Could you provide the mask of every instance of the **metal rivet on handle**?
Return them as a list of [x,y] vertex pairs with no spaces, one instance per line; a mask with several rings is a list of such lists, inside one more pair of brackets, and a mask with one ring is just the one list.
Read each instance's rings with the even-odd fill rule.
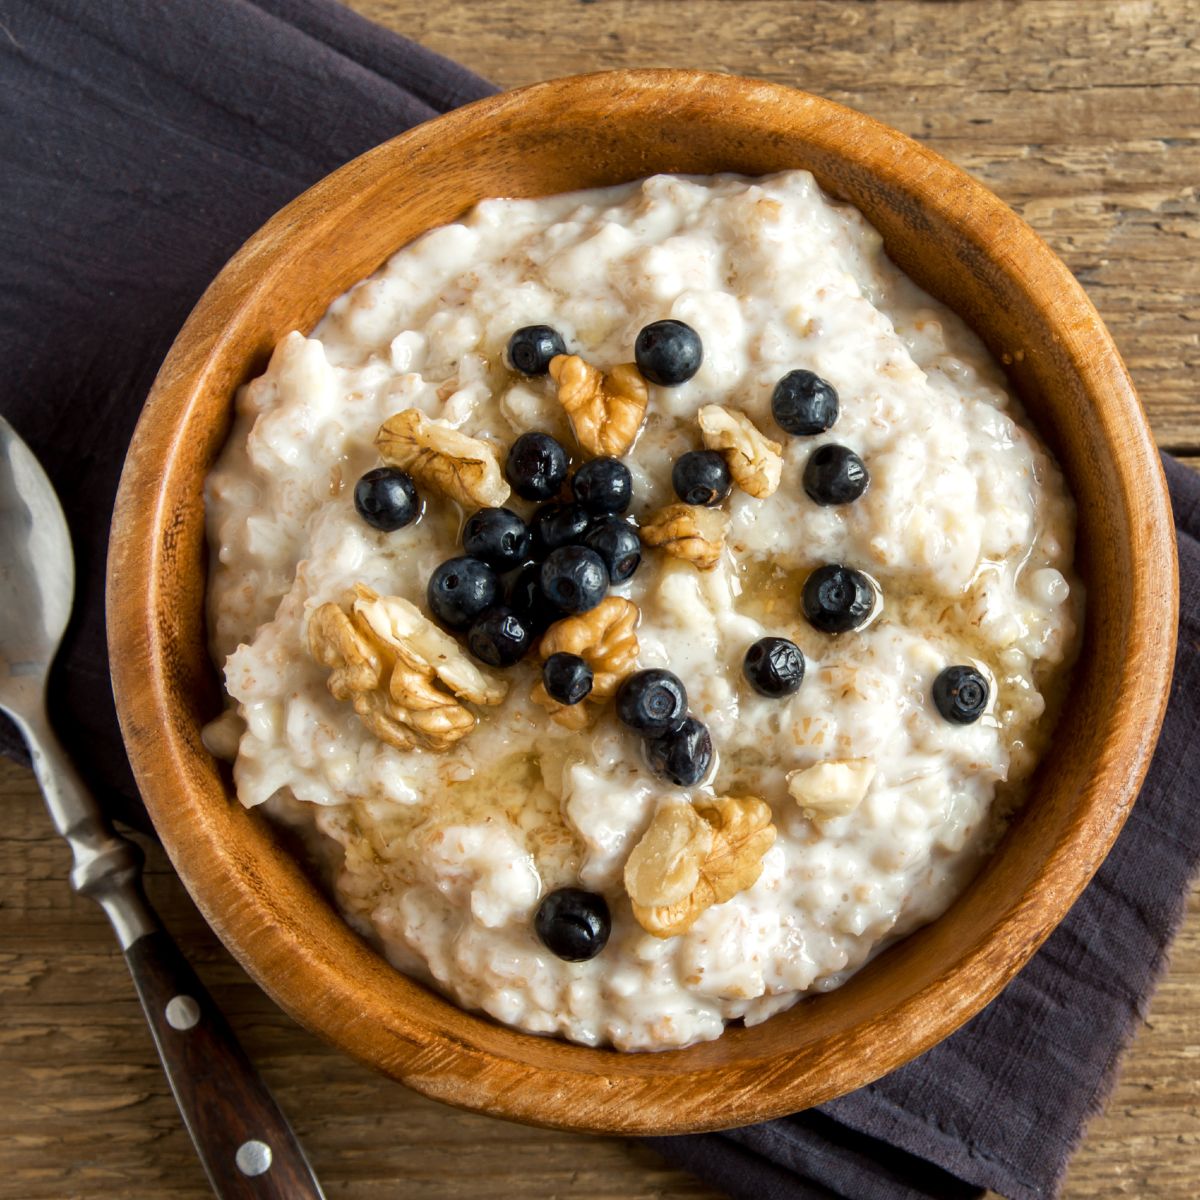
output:
[[169,1000],[165,1008],[165,1016],[168,1023],[174,1030],[183,1031],[191,1029],[198,1023],[201,1013],[199,1005],[192,997],[185,995],[178,995]]
[[272,1163],[272,1153],[270,1147],[264,1142],[252,1139],[245,1142],[238,1148],[235,1157],[236,1165],[243,1175],[250,1177],[259,1176],[268,1171]]

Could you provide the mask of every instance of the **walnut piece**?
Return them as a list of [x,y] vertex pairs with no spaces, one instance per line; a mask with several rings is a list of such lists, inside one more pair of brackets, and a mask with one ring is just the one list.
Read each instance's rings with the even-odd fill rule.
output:
[[546,631],[539,644],[538,653],[543,662],[555,653],[570,653],[583,658],[593,672],[593,687],[586,699],[575,705],[564,705],[551,698],[540,681],[534,687],[530,698],[547,709],[554,720],[565,727],[578,730],[587,726],[594,712],[588,705],[604,701],[613,695],[621,681],[636,668],[639,645],[635,630],[640,616],[638,606],[628,599],[611,595],[590,611],[555,622]]
[[531,690],[531,699],[537,704],[546,709],[552,720],[563,727],[573,731],[580,731],[588,727],[594,715],[595,710],[587,705],[587,698],[574,704],[564,704],[551,697],[546,689],[543,681],[539,679]]
[[698,418],[705,448],[722,452],[734,481],[744,492],[761,499],[770,496],[779,487],[782,471],[782,446],[766,437],[745,414],[719,405],[707,405],[700,408]]
[[677,503],[665,507],[650,515],[642,524],[639,531],[642,541],[648,545],[658,547],[674,557],[690,562],[700,570],[711,570],[719,563],[730,522],[730,516],[720,509]]
[[414,604],[401,597],[381,597],[360,583],[354,590],[353,612],[365,620],[372,633],[389,647],[409,666],[426,675],[432,673],[459,698],[481,705],[492,706],[502,702],[507,692],[507,684],[484,671],[466,655],[458,642],[422,614]]
[[707,908],[723,903],[754,884],[762,872],[762,860],[776,839],[770,807],[757,797],[730,797],[694,804],[672,804],[660,809],[627,861],[624,878],[635,918],[647,932],[662,939],[686,933]]
[[495,450],[487,443],[429,418],[418,409],[410,408],[387,418],[377,433],[376,444],[385,463],[408,471],[418,483],[444,494],[466,507],[493,507],[503,505],[510,495],[510,488],[504,480]]
[[387,742],[386,733],[412,731],[425,746],[442,752],[473,730],[477,720],[471,712],[422,674],[397,663],[391,674],[386,695],[377,690],[354,697],[355,711],[371,731]]
[[877,767],[870,759],[860,758],[821,761],[805,769],[790,772],[787,777],[789,792],[797,801],[805,815],[811,819],[828,819],[849,814],[862,802],[876,774]]
[[635,668],[639,645],[635,630],[640,614],[637,604],[623,597],[609,596],[589,612],[559,620],[547,629],[539,645],[539,654],[543,661],[556,653],[571,653],[583,658],[594,673],[592,695],[604,700],[614,694],[619,683]]
[[699,881],[700,869],[712,850],[713,828],[690,803],[672,803],[658,810],[645,833],[629,855],[624,870],[625,888],[634,904],[647,909],[680,903],[692,894]]
[[321,606],[311,615],[308,626],[309,651],[316,662],[332,671],[326,685],[335,699],[346,700],[359,693],[369,691],[379,686],[384,667],[372,638],[358,629],[342,609],[336,604],[328,603]]
[[420,744],[437,751],[444,751],[473,729],[477,718],[461,701],[493,706],[503,700],[508,686],[486,675],[465,656],[460,648],[407,601],[398,597],[381,597],[360,583],[353,591],[349,614],[338,603],[324,603],[311,614],[308,626],[309,650],[315,661],[331,670],[326,686],[336,699],[351,702],[360,720],[375,737],[404,751]]
[[641,426],[648,402],[648,385],[634,364],[621,364],[604,373],[576,355],[557,355],[549,363],[549,372],[556,383],[558,399],[567,413],[577,440],[584,451],[593,456],[621,456],[631,447]]

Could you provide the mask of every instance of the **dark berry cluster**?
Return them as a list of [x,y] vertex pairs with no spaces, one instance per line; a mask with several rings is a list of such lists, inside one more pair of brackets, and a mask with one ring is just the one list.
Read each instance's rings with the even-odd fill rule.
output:
[[[773,392],[771,404],[773,416],[780,428],[794,436],[814,436],[828,431],[835,423],[840,412],[837,392],[827,381],[808,370],[798,369],[789,372],[778,381]],[[857,500],[869,486],[869,473],[861,458],[847,447],[834,443],[826,443],[812,452],[805,466],[802,482],[805,492],[814,503],[824,506],[846,504]]]
[[630,579],[640,563],[640,542],[635,527],[620,515],[630,504],[633,486],[628,469],[615,458],[594,459],[580,466],[570,478],[567,451],[549,434],[534,432],[519,436],[508,454],[504,474],[519,497],[543,501],[526,520],[509,508],[482,508],[466,519],[462,534],[463,555],[445,561],[434,570],[427,588],[427,602],[434,617],[447,628],[464,633],[470,651],[484,663],[506,668],[520,659],[549,624],[565,616],[589,611],[601,602],[611,585]]
[[[830,634],[849,632],[865,624],[875,609],[876,587],[864,573],[840,564],[828,564],[815,570],[807,580],[802,593],[802,608],[808,621],[819,631]],[[771,401],[772,414],[779,427],[792,436],[814,436],[831,430],[841,411],[837,391],[829,382],[807,369],[794,369],[783,376],[775,386]],[[809,454],[802,477],[802,486],[812,502],[824,506],[848,504],[862,496],[871,481],[865,464],[855,452],[837,443],[824,443]]]
[[[682,321],[666,319],[651,323],[640,330],[635,342],[635,361],[640,373],[649,381],[660,386],[677,386],[689,380],[698,372],[703,361],[703,344],[697,332]],[[546,374],[554,357],[567,353],[565,341],[557,331],[545,324],[521,327],[510,336],[507,349],[508,364],[523,374],[533,376]]]
[[[464,634],[471,654],[493,667],[508,667],[523,657],[537,637],[556,620],[596,608],[611,586],[629,580],[642,561],[637,527],[623,517],[632,502],[632,474],[618,458],[603,457],[584,462],[571,474],[568,452],[552,435],[535,430],[519,436],[509,450],[503,473],[518,498],[539,505],[526,517],[507,507],[483,508],[469,515],[462,529],[462,553],[436,567],[427,586],[428,609],[444,627]],[[714,751],[708,727],[689,712],[686,688],[679,677],[666,669],[645,669],[626,677],[614,699],[618,719],[643,739],[647,763],[656,774],[683,788],[701,783],[712,770]],[[533,920],[536,935],[551,952],[568,961],[587,961],[603,951],[612,927],[608,905],[601,895],[568,886],[547,894]],[[875,610],[879,590],[866,574],[842,564],[827,564],[811,572],[801,597],[805,617],[818,631],[836,635],[863,627]],[[701,338],[689,325],[668,318],[643,327],[635,341],[635,360],[644,378],[661,387],[677,387],[695,376],[705,359]],[[811,371],[796,368],[777,381],[770,404],[775,421],[790,436],[812,437],[831,430],[840,412],[836,389]],[[382,466],[365,474],[354,487],[354,506],[367,524],[383,533],[399,530],[419,518],[423,505],[411,477],[403,470]],[[838,443],[824,443],[810,453],[800,481],[809,499],[821,506],[849,504],[863,495],[871,480],[866,465],[854,451]],[[780,700],[797,693],[805,676],[805,657],[789,639],[768,635],[753,644],[742,659],[747,684],[762,696]],[[672,467],[672,485],[681,502],[716,507],[731,494],[732,478],[725,455],[710,449],[683,453]],[[986,712],[990,697],[988,681],[974,666],[950,666],[939,675],[932,686],[933,702],[946,721],[968,725]],[[554,357],[568,353],[564,337],[549,325],[530,325],[514,331],[506,347],[509,366],[529,377],[547,374]],[[592,692],[594,671],[580,655],[556,652],[542,666],[544,691],[559,704],[577,705]]]
[[709,729],[689,712],[686,688],[678,676],[668,670],[656,668],[635,672],[623,681],[616,694],[616,713],[619,720],[629,728],[643,737],[647,761],[655,773],[680,787],[689,787],[700,783],[709,773],[713,760],[713,747]]
[[[819,632],[834,635],[861,629],[877,610],[878,587],[866,574],[847,565],[832,563],[814,569],[803,586],[801,602],[805,617]],[[771,405],[775,421],[788,435],[809,437],[828,432],[837,421],[840,409],[838,394],[831,384],[808,369],[794,369],[782,377],[773,390]],[[809,453],[801,483],[810,500],[823,506],[850,504],[865,494],[871,480],[865,462],[847,446],[827,442]],[[801,650],[787,639],[767,636],[749,648],[742,664],[747,683],[762,695],[778,699],[795,693],[803,681],[805,665]],[[977,720],[987,707],[991,695],[986,678],[972,666],[951,666],[936,678],[931,691],[935,706],[947,721],[963,725]],[[681,498],[691,503],[717,503],[720,499],[703,499],[701,469],[710,471],[714,497],[720,488],[715,466],[702,465],[696,452],[676,462],[675,487]],[[684,467],[686,459],[697,461]]]

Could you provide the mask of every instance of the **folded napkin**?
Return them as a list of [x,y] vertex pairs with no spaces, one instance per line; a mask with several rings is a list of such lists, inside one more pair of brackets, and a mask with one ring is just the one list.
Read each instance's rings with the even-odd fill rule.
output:
[[[94,784],[132,824],[147,827],[120,744],[109,688],[103,625],[103,572],[108,523],[124,451],[151,380],[173,336],[209,280],[245,238],[294,195],[341,163],[407,127],[493,90],[478,77],[323,0],[39,0],[9,2],[0,29],[0,342],[6,350],[0,409],[32,446],[59,489],[76,541],[80,596],[55,689],[57,725]],[[1183,590],[1183,635],[1168,722],[1146,786],[1114,851],[1063,925],[1003,995],[965,1028],[907,1067],[819,1110],[724,1134],[653,1140],[655,1147],[732,1195],[765,1200],[977,1197],[984,1186],[1021,1200],[1051,1195],[1088,1115],[1104,1098],[1122,1047],[1144,1011],[1200,853],[1200,479],[1167,461],[1179,529]],[[11,728],[0,728],[0,751],[21,759],[24,751]]]

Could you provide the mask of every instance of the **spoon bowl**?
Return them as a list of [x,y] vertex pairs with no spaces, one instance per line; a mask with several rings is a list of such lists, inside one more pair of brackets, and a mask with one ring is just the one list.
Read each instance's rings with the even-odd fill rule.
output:
[[21,723],[39,701],[45,678],[69,621],[74,592],[74,558],[65,515],[50,480],[32,452],[7,421],[0,417],[0,706]]

